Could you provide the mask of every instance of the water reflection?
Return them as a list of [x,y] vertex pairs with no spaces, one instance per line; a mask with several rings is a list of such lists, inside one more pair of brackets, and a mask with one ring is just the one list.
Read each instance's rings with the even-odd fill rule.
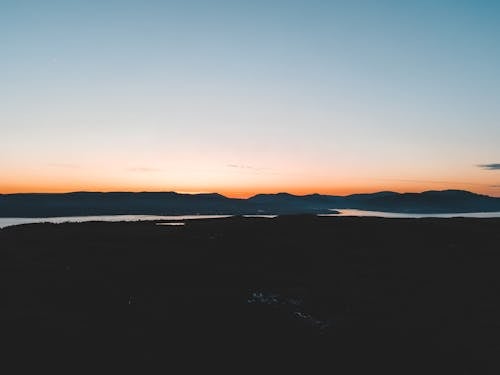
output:
[[272,215],[258,214],[255,214],[251,215],[243,215],[244,217],[253,218],[275,218],[279,215]]
[[397,213],[389,212],[373,211],[369,211],[353,209],[338,209],[339,213],[337,214],[322,214],[317,216],[353,216],[362,217],[360,216],[391,218],[426,218],[424,217],[441,218],[465,217],[472,218],[496,218],[500,217],[500,212],[483,212],[461,213],[438,213],[434,214],[426,213]]
[[[100,216],[86,216],[64,217],[38,218],[0,218],[0,229],[10,226],[23,224],[44,223],[64,223],[81,222],[98,221],[102,222],[139,221],[161,221],[159,220],[171,221],[164,223],[158,223],[158,225],[185,225],[182,221],[186,220],[205,219],[215,219],[232,217],[232,215],[189,215],[171,216],[149,215],[104,215]],[[423,218],[427,217],[446,218],[459,217],[482,218],[496,218],[500,217],[500,212],[452,213],[430,214],[397,213],[348,209],[338,209],[339,214],[321,214],[317,216],[362,216],[392,218]],[[244,217],[253,218],[266,218],[273,219],[278,215],[243,215]]]
[[44,223],[52,223],[56,224],[63,223],[72,223],[96,221],[104,222],[139,221],[147,221],[168,220],[177,221],[199,219],[211,219],[232,217],[229,215],[188,215],[172,216],[150,215],[103,215],[99,216],[85,216],[63,217],[37,218],[0,218],[0,229],[10,226],[23,224]]

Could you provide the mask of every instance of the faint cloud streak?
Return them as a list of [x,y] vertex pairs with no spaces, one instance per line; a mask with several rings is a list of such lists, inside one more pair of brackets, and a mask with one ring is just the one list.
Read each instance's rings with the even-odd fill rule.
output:
[[483,164],[477,166],[480,168],[486,170],[500,170],[500,163],[492,163],[490,164]]
[[49,163],[48,165],[51,167],[59,168],[74,169],[80,168],[80,166],[76,164],[66,163]]
[[260,167],[255,167],[250,165],[236,164],[227,164],[226,167],[234,169],[238,169],[244,171],[254,172],[256,174],[260,174],[264,173],[266,174],[277,175],[281,173],[274,172],[272,168]]
[[269,168],[257,167],[252,166],[248,165],[232,164],[227,164],[227,167],[231,168],[244,169],[259,171],[265,170],[269,170]]
[[260,170],[263,168],[258,168],[247,165],[229,164],[226,166],[230,168],[245,169],[256,170]]
[[128,168],[127,170],[130,172],[139,172],[146,173],[157,172],[161,172],[162,170],[157,168],[141,167],[135,167],[133,168]]
[[469,185],[486,186],[484,185],[486,184],[461,181],[440,180],[408,179],[385,178],[384,178],[379,178],[375,180],[382,181],[394,181],[398,182],[415,183],[437,184],[446,184],[451,185],[455,184],[460,185]]

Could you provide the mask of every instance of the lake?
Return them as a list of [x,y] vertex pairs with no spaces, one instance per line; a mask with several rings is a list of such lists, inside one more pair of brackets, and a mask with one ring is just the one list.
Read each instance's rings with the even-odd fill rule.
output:
[[10,226],[23,224],[44,223],[54,223],[79,222],[101,221],[108,222],[133,221],[148,221],[167,220],[178,221],[197,219],[209,219],[230,217],[230,215],[189,215],[171,216],[149,215],[104,215],[100,216],[85,216],[63,217],[37,218],[0,218],[0,229]]
[[[174,221],[174,223],[165,223],[165,225],[182,225],[182,221],[186,220],[203,219],[214,219],[231,217],[231,215],[190,215],[170,216],[148,215],[105,215],[103,216],[85,216],[63,217],[39,218],[0,218],[0,229],[5,227],[23,224],[44,223],[88,222],[91,221],[116,222],[125,221],[150,221],[167,220]],[[445,218],[460,217],[483,218],[496,218],[500,217],[500,212],[453,213],[437,214],[392,213],[388,212],[369,211],[350,209],[338,209],[339,214],[322,214],[317,216],[362,216],[392,218],[422,218],[426,217]],[[252,217],[273,218],[277,215],[243,215],[246,217]]]
[[465,217],[472,218],[496,218],[500,217],[500,212],[484,212],[462,213],[450,213],[428,214],[406,213],[394,213],[390,212],[370,211],[351,209],[336,209],[341,213],[337,214],[332,214],[318,215],[321,216],[361,216],[391,218],[426,218],[424,217],[441,218]]

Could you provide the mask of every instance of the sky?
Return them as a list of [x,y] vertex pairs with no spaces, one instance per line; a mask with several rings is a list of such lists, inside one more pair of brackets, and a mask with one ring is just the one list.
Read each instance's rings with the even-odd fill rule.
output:
[[462,189],[500,197],[500,2],[483,0],[358,1],[292,0],[173,1],[163,0],[0,0],[0,192],[138,191],[218,192],[234,198],[273,192],[343,194],[389,190],[404,192],[450,189]]

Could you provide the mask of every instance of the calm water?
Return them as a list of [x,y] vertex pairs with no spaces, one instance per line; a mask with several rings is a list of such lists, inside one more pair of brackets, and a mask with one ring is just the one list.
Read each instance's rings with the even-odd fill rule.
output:
[[145,221],[170,220],[180,222],[184,220],[199,219],[209,219],[230,217],[230,215],[188,215],[174,216],[140,215],[110,215],[108,216],[86,216],[64,217],[38,218],[0,218],[0,229],[5,227],[22,224],[43,223],[54,223],[79,222],[100,221],[109,222],[132,221]]
[[474,218],[496,218],[500,217],[500,212],[485,212],[463,213],[454,213],[432,214],[423,214],[401,213],[395,213],[374,211],[370,211],[351,209],[338,209],[339,213],[340,214],[322,215],[319,216],[366,216],[373,217],[396,218],[423,218],[427,217],[442,218],[465,217]]
[[[87,216],[65,217],[41,218],[0,218],[0,229],[10,226],[23,224],[42,223],[88,222],[91,221],[117,222],[122,221],[146,221],[169,220],[174,222],[165,223],[160,225],[183,225],[183,220],[227,218],[232,215],[194,215],[172,216],[140,215],[110,215],[108,216]],[[433,217],[444,218],[461,217],[484,218],[491,218],[500,217],[500,212],[453,213],[439,214],[421,214],[395,213],[346,209],[339,209],[340,214],[326,214],[318,216],[363,216],[393,218],[414,218]],[[254,217],[273,218],[277,215],[243,215],[246,217]]]

